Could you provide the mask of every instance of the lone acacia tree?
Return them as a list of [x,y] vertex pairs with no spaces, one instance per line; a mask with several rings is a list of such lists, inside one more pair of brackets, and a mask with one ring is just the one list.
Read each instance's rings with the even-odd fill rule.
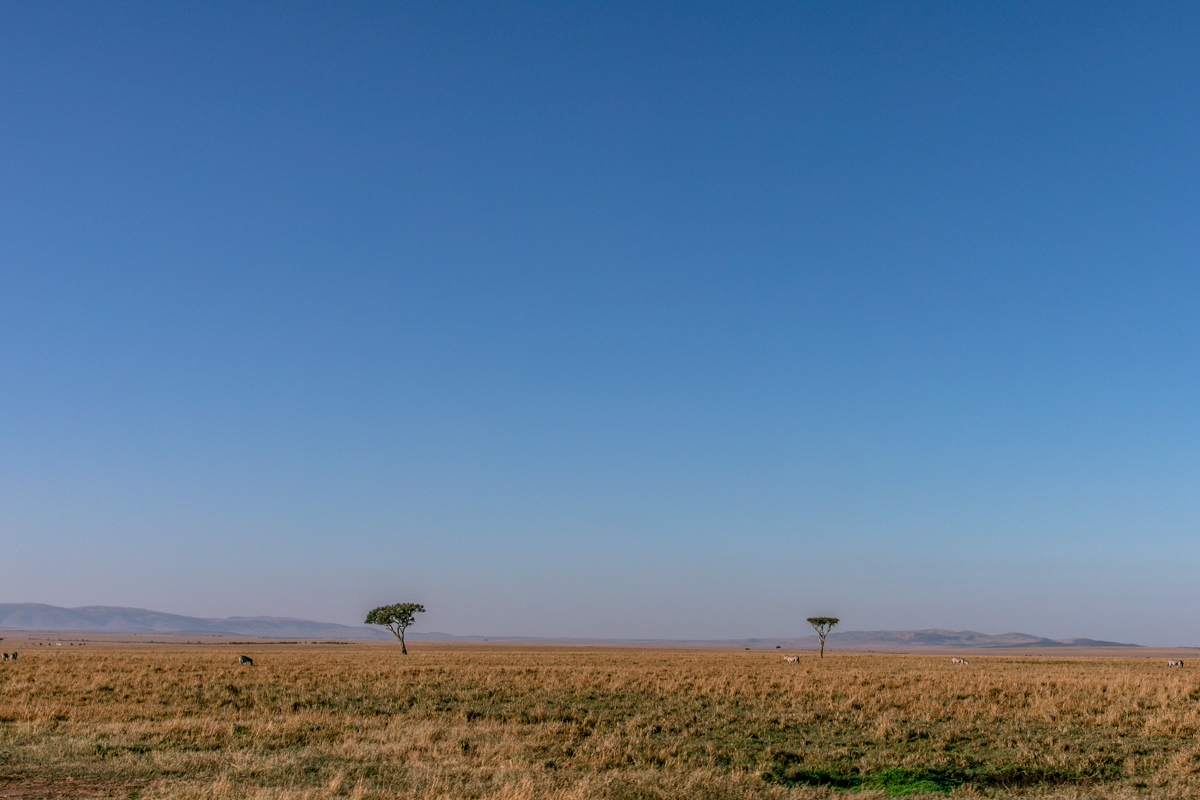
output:
[[385,625],[401,643],[403,654],[407,654],[404,638],[404,630],[415,621],[415,614],[425,612],[424,606],[416,603],[401,603],[374,608],[368,614],[364,623],[368,624]]
[[826,637],[832,628],[839,623],[839,619],[831,617],[814,617],[806,619],[813,627],[819,637],[820,649],[820,657],[823,658],[823,650]]

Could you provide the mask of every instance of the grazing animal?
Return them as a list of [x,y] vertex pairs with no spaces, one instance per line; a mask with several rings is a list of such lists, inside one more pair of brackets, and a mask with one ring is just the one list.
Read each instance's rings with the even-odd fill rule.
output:
[[253,666],[253,661],[251,657],[243,655],[239,656],[239,665],[249,665]]
[[3,653],[3,660],[9,660],[9,653]]
[[958,657],[954,657],[951,659],[951,663],[956,664],[969,665],[969,661],[963,658]]
[[1168,667],[1176,667],[1174,666],[1183,667],[1183,660],[1167,660]]
[[783,660],[788,663],[799,663],[799,656],[793,656],[789,657],[785,656]]
[[10,659],[15,661],[17,658],[17,654],[18,653],[14,652],[10,654]]

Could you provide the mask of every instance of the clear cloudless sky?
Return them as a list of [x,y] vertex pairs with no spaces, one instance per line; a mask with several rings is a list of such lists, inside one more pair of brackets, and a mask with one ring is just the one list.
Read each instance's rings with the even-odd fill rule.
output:
[[781,2],[777,3],[4,3],[0,13],[0,601],[137,606],[200,616],[271,614],[358,624],[374,604],[415,600],[429,607],[416,629],[490,635],[706,638],[807,635],[806,615],[836,614],[846,629],[945,628],[1200,646],[1200,3]]

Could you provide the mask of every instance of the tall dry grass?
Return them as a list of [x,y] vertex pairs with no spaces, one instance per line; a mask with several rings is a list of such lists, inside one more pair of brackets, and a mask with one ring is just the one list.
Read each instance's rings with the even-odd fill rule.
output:
[[[784,664],[776,653],[602,649],[418,647],[407,657],[380,647],[207,647],[145,649],[25,648],[20,660],[0,668],[0,788],[73,785],[123,797],[249,798],[386,797],[455,798],[822,798],[842,789],[872,793],[924,790],[965,795],[1056,797],[1200,797],[1200,675],[1149,660],[973,658],[970,667],[951,666],[948,658],[876,655],[803,656],[799,665]],[[254,655],[256,667],[238,667],[238,652]]]

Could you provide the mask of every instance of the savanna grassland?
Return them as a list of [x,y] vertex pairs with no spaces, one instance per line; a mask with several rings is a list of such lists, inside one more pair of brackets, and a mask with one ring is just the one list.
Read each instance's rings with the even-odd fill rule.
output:
[[[1200,797],[1200,670],[1170,669],[1159,659],[972,657],[969,667],[951,665],[947,656],[803,654],[799,665],[784,664],[778,652],[418,645],[403,657],[396,646],[23,647],[20,660],[0,667],[0,797],[103,796],[130,798],[611,798],[793,798],[920,793],[999,797]],[[256,666],[238,667],[237,653],[253,655]]]

